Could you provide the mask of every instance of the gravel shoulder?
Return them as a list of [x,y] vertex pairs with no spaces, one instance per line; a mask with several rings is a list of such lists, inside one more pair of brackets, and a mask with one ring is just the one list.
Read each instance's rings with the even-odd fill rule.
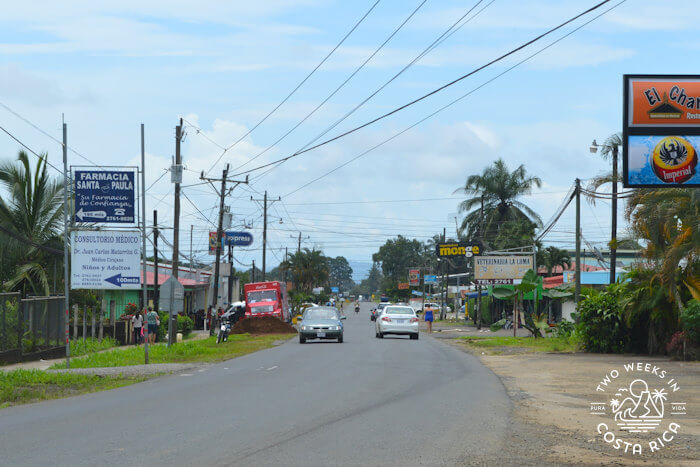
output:
[[[568,464],[591,465],[656,465],[660,464],[699,465],[700,455],[700,365],[696,362],[678,362],[664,358],[630,355],[532,353],[526,350],[497,354],[472,347],[456,339],[446,341],[466,352],[474,354],[501,379],[513,404],[510,440],[491,462],[498,465],[555,465]],[[673,419],[682,425],[671,443],[657,452],[650,453],[646,450],[640,455],[626,454],[604,442],[596,431],[598,423],[613,419],[591,414],[589,403],[596,398],[596,385],[611,368],[619,368],[631,362],[644,362],[661,367],[676,379],[682,389],[682,399],[687,401],[687,416]],[[652,436],[646,439],[655,439],[664,430],[658,430]]]

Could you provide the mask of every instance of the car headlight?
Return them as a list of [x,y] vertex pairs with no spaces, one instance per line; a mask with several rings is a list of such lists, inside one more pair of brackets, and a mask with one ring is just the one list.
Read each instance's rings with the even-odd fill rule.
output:
[[330,325],[329,330],[339,330],[339,326],[331,326]]
[[301,327],[302,330],[306,331],[311,329],[311,326],[303,325]]

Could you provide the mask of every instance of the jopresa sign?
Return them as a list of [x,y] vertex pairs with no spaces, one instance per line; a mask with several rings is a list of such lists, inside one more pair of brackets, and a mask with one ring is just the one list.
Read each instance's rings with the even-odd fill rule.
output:
[[127,170],[74,170],[75,213],[74,220],[78,222],[101,223],[134,224],[135,220],[134,208],[135,190],[135,172]]
[[700,148],[700,76],[656,75],[624,75],[623,141],[623,182],[625,187],[700,187],[700,175],[697,171],[698,155]]

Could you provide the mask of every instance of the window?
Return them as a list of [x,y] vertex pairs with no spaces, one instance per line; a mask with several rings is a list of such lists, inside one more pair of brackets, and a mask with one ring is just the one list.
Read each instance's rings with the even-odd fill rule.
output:
[[386,307],[383,313],[386,314],[407,314],[414,315],[415,313],[413,309],[409,307],[405,307],[401,306],[402,307],[394,306],[388,306],[390,307]]
[[338,319],[338,315],[337,311],[330,309],[317,309],[321,307],[317,307],[315,308],[310,308],[305,311],[304,319]]
[[260,302],[277,301],[277,292],[274,290],[268,290],[264,291],[254,291],[248,292],[247,297],[247,302],[250,304]]

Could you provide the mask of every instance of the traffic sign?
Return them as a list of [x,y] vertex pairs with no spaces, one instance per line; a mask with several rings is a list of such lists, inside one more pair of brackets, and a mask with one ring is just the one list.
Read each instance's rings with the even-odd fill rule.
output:
[[178,280],[178,279],[171,275],[160,287],[159,296],[160,297],[159,304],[159,308],[164,311],[168,311],[172,315],[184,311],[184,287]]
[[132,224],[136,223],[135,214],[135,172],[131,170],[74,170],[75,214],[74,220],[78,222]]
[[424,278],[424,283],[427,284],[436,284],[438,283],[437,276],[435,275],[425,275]]
[[331,292],[333,293],[337,293],[335,294],[339,293],[339,288],[337,287],[331,287]]
[[71,258],[71,289],[139,289],[141,285],[141,233],[136,231],[72,231],[71,236],[72,253]]

